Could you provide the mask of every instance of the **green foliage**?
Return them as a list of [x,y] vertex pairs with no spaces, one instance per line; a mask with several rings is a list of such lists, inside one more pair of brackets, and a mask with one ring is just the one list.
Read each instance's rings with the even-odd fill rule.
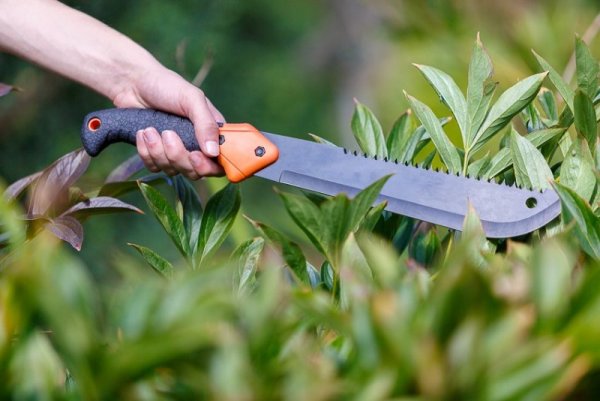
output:
[[[519,240],[487,240],[476,210],[469,205],[461,234],[389,212],[374,203],[388,177],[384,177],[350,198],[345,193],[329,198],[279,193],[291,219],[308,238],[309,245],[295,239],[273,224],[247,218],[261,236],[245,239],[232,254],[223,259],[217,249],[224,243],[241,206],[239,186],[229,184],[202,203],[194,184],[182,178],[144,177],[136,182],[129,177],[140,166],[130,160],[116,170],[105,183],[82,200],[83,192],[70,188],[84,169],[85,159],[75,154],[64,168],[27,177],[5,192],[14,198],[30,184],[41,181],[29,209],[45,213],[44,229],[31,236],[31,222],[20,219],[16,203],[0,199],[0,224],[3,248],[0,270],[0,399],[225,399],[262,400],[417,399],[564,400],[600,392],[595,378],[600,370],[600,292],[600,223],[598,213],[598,147],[589,110],[598,91],[597,66],[581,40],[576,42],[577,89],[564,107],[550,90],[539,90],[546,73],[535,74],[508,88],[494,103],[491,60],[477,37],[469,68],[466,98],[449,75],[433,67],[417,66],[455,116],[464,148],[453,145],[443,128],[449,119],[438,119],[427,104],[407,95],[412,108],[402,113],[387,135],[371,110],[357,102],[352,127],[359,146],[368,154],[424,165],[443,163],[450,171],[540,190],[556,190],[563,206],[560,221]],[[106,197],[136,188],[190,268],[184,270],[146,246],[130,244],[152,268],[140,268],[135,261],[119,256],[115,282],[102,284],[91,278],[77,256],[65,251],[52,235],[78,237],[78,218],[108,208]],[[562,97],[569,86],[537,57]],[[164,181],[172,185],[174,199],[156,184]],[[501,137],[499,150],[490,138]],[[426,146],[433,142],[434,154]]]

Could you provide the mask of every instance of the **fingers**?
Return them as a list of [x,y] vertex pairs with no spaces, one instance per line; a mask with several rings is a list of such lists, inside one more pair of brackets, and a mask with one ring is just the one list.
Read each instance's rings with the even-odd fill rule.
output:
[[190,153],[190,157],[189,159],[196,173],[201,176],[222,176],[224,173],[223,169],[215,160],[208,157],[199,151],[195,151]]
[[[219,132],[216,118],[210,108],[208,99],[204,95],[202,91],[198,90],[194,95],[186,98],[190,105],[186,108],[188,112],[187,114],[194,125],[196,137],[203,153],[208,156],[215,157],[219,155],[219,151],[218,138]],[[217,111],[218,115],[223,116]]]
[[166,130],[160,135],[155,128],[150,127],[137,132],[136,137],[136,145],[140,156],[146,166],[150,171],[157,172],[162,170],[168,175],[173,176],[180,173],[193,180],[196,180],[204,176],[219,176],[224,174],[221,166],[217,162],[198,151],[192,152],[187,151],[178,135],[174,131]]
[[206,98],[207,102],[208,105],[212,115],[217,122],[225,123],[226,121],[224,117],[220,112],[212,103],[210,99]]

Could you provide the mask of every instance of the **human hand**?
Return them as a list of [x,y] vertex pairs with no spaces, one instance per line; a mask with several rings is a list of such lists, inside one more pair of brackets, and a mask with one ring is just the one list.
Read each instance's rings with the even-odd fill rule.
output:
[[214,159],[219,153],[218,137],[219,133],[217,122],[225,122],[224,118],[200,89],[188,82],[179,75],[163,67],[159,66],[132,79],[130,83],[113,97],[113,102],[117,107],[152,108],[186,117],[192,121],[201,151],[188,152],[179,137],[174,131],[164,131],[160,133],[152,126],[136,133],[136,142],[139,155],[148,169],[154,172],[162,171],[171,176],[180,173],[193,180],[206,176],[216,176],[223,175],[223,169]]

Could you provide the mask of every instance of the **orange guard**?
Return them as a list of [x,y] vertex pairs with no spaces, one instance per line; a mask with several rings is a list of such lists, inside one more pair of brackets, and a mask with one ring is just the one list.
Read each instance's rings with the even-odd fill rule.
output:
[[220,135],[219,139],[220,147],[220,155],[217,157],[219,162],[224,169],[227,177],[231,182],[236,183],[250,177],[257,172],[275,162],[278,158],[279,152],[276,146],[266,138],[263,134],[250,124],[246,123],[225,123],[220,129]]

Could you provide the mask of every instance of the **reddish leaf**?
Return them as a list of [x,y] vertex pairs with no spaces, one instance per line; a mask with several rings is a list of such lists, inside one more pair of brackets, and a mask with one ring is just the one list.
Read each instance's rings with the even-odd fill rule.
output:
[[22,178],[17,181],[13,183],[5,190],[4,195],[7,200],[12,200],[19,196],[22,192],[24,190],[35,181],[39,178],[42,172],[37,172],[26,177]]
[[144,168],[144,163],[137,154],[126,160],[114,169],[106,179],[105,183],[109,183],[118,182],[126,180]]
[[50,166],[44,170],[37,183],[34,190],[33,198],[29,213],[33,215],[45,215],[52,206],[56,210],[60,205],[55,204],[60,202],[61,195],[65,200],[68,199],[68,189],[86,170],[91,159],[83,149],[78,149],[60,158]]
[[62,216],[73,216],[79,219],[93,215],[119,212],[132,211],[143,214],[141,210],[134,206],[115,198],[110,197],[100,196],[101,197],[92,198],[86,201],[80,202],[75,205],[63,213]]
[[60,239],[67,242],[78,251],[81,251],[84,233],[83,228],[79,221],[73,217],[69,216],[60,216],[46,225],[46,228]]
[[18,88],[11,85],[5,84],[0,82],[0,97],[2,97],[8,94],[13,91],[17,91],[19,90]]

